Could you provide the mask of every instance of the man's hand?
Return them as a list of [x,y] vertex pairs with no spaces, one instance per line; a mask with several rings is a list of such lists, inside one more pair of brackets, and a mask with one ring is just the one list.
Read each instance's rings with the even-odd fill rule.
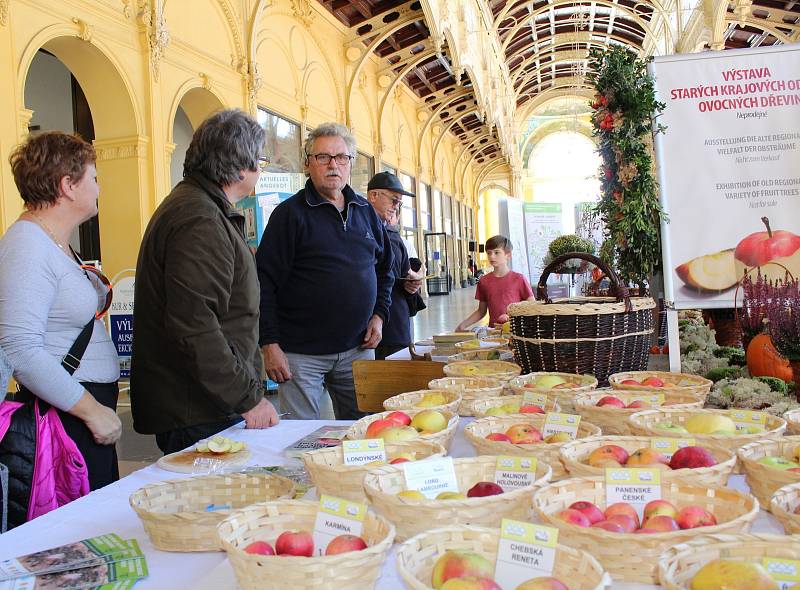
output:
[[262,352],[264,360],[264,365],[266,373],[269,378],[277,383],[282,383],[291,379],[292,375],[287,358],[285,354],[277,343],[263,345]]
[[377,347],[382,338],[382,332],[383,320],[377,315],[373,315],[370,319],[367,326],[364,339],[360,348],[367,349],[373,349]]
[[279,418],[273,405],[263,397],[255,407],[241,415],[245,420],[247,429],[264,429],[275,425],[279,422]]
[[407,293],[412,294],[416,293],[421,288],[422,282],[421,280],[404,280],[404,288]]

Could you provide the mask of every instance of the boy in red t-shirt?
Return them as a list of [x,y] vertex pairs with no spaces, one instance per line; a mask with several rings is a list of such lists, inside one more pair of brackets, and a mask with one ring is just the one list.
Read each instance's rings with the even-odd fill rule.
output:
[[508,239],[500,235],[495,235],[485,243],[485,252],[494,272],[482,276],[477,284],[475,299],[479,301],[478,308],[457,326],[456,331],[462,331],[467,329],[473,324],[482,320],[488,309],[489,313],[489,325],[503,324],[508,320],[507,309],[509,304],[527,300],[535,300],[529,281],[521,274],[510,270],[509,265],[512,254],[512,245]]

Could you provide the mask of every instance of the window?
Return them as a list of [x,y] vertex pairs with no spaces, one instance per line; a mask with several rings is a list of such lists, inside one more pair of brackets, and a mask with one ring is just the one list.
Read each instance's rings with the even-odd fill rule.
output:
[[385,162],[381,162],[381,171],[386,171],[391,173],[395,175],[397,175],[397,170],[396,168],[391,166],[387,163]]
[[437,189],[433,189],[433,232],[442,232],[442,197],[441,192]]
[[[417,228],[416,217],[416,207],[415,198],[407,195],[403,195],[403,206],[401,214],[402,224],[403,228],[411,231],[413,236],[413,230]],[[415,179],[409,175],[400,172],[398,176],[405,190],[413,193],[415,190]]]
[[356,158],[352,163],[350,185],[358,194],[366,195],[368,182],[374,175],[374,159],[370,156],[359,151]]
[[418,195],[419,205],[421,213],[422,231],[432,231],[431,195],[430,186],[424,183],[420,183],[420,190]]
[[452,235],[452,200],[450,196],[444,194],[443,199],[443,206],[444,230],[447,235]]
[[265,146],[265,154],[270,160],[267,172],[286,173],[301,173],[303,169],[301,162],[301,146],[300,127],[301,126],[259,107],[257,115],[258,122],[264,129],[266,133]]

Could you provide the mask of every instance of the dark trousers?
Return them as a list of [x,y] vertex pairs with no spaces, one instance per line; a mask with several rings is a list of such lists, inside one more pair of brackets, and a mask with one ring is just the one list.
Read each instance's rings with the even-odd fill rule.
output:
[[212,436],[242,421],[241,416],[225,421],[211,423],[191,426],[180,428],[156,434],[156,442],[159,448],[165,455],[181,451],[193,445],[201,440]]
[[385,360],[389,356],[403,349],[408,347],[408,345],[390,345],[392,344],[385,345],[382,343],[376,347],[375,352],[375,360]]

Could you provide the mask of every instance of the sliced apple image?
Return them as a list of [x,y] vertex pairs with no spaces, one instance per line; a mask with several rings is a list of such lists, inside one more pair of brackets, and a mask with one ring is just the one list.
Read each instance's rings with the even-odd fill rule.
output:
[[709,254],[697,257],[675,268],[676,274],[686,285],[695,289],[706,291],[720,291],[728,289],[736,285],[737,281],[737,273],[734,256],[734,249],[728,249],[713,254]]
[[759,268],[767,280],[783,280],[787,269],[796,278],[800,273],[800,235],[784,230],[772,230],[767,216],[761,218],[768,231],[755,232],[741,240],[734,251],[736,277],[742,277],[746,270],[753,269],[750,277],[754,280]]

